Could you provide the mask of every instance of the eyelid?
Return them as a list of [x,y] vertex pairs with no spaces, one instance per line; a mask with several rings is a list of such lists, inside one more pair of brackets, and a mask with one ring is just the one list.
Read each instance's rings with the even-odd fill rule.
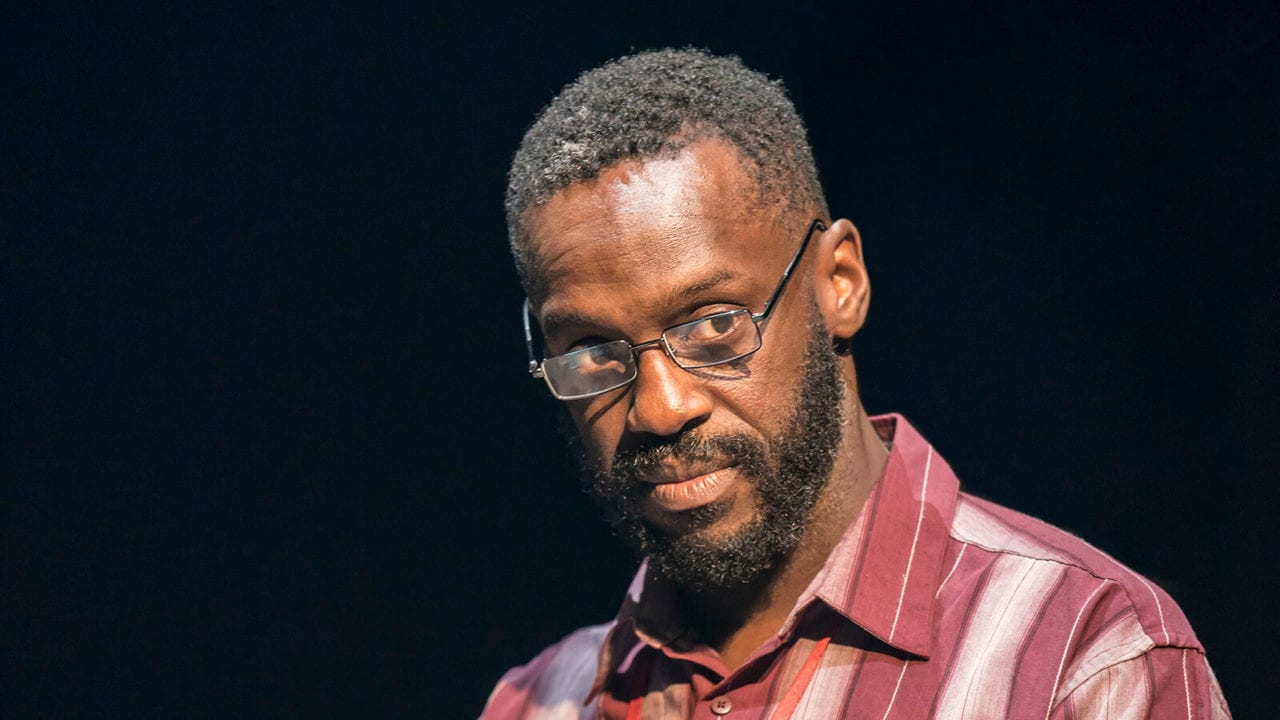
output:
[[[563,349],[550,354],[557,356],[566,354],[611,342],[612,341],[601,336],[593,335],[588,335],[564,344]],[[549,345],[549,348],[553,348],[557,345]]]
[[740,303],[730,302],[718,302],[702,306],[697,310],[691,314],[689,318],[686,322],[691,322],[715,315],[740,310],[751,310],[748,306]]

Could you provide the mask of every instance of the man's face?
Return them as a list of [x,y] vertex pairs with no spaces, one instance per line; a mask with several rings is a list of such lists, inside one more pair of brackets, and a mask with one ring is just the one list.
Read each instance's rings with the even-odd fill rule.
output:
[[[768,322],[761,350],[742,361],[695,371],[679,368],[657,347],[638,354],[639,376],[631,386],[566,405],[583,455],[589,491],[600,502],[623,540],[652,559],[655,568],[688,588],[723,587],[757,578],[794,546],[825,483],[840,436],[841,372],[815,305],[803,263]],[[738,165],[736,153],[718,142],[699,142],[672,158],[618,164],[594,180],[569,187],[527,217],[548,291],[538,307],[549,355],[621,337],[635,344],[657,338],[666,327],[739,306],[759,312],[801,239],[804,221],[785,227],[755,203],[754,185]]]

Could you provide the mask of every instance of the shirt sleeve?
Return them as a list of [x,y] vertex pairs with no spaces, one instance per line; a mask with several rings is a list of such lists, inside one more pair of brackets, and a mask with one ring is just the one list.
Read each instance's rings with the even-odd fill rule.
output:
[[511,669],[499,680],[480,716],[481,720],[579,720],[595,717],[595,703],[586,700],[598,669],[600,646],[610,626],[603,625],[581,629],[548,648],[526,665]]
[[1078,720],[1086,718],[1117,720],[1156,718],[1186,718],[1190,720],[1229,720],[1231,715],[1221,690],[1202,652],[1195,648],[1159,647],[1135,657],[1104,667],[1072,689],[1050,713],[1052,720]]

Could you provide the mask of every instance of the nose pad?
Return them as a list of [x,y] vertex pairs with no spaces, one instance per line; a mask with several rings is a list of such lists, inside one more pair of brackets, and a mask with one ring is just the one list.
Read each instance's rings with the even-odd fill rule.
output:
[[677,365],[661,347],[653,347],[657,352],[647,351],[638,353],[637,362],[638,372],[632,388],[631,402],[627,418],[627,426],[630,431],[664,437],[674,435],[705,420],[711,412],[712,403],[704,384],[700,379]]

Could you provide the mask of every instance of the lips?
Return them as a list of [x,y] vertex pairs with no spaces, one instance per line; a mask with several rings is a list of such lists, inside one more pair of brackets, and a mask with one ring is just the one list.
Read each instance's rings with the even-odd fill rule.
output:
[[657,479],[651,480],[654,484],[649,497],[657,506],[669,512],[681,512],[710,504],[724,495],[732,485],[737,476],[733,467],[729,466],[691,476],[682,474],[685,479]]

